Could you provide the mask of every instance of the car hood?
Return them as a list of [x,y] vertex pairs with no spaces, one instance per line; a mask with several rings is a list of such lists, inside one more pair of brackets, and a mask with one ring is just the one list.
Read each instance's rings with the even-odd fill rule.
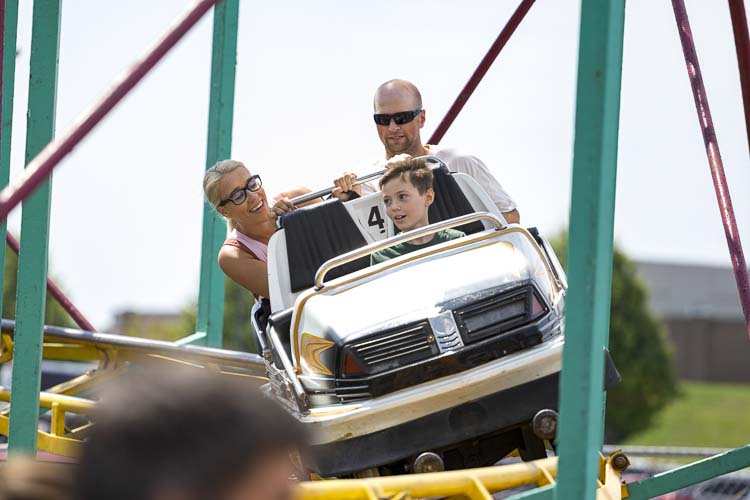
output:
[[451,242],[443,243],[358,272],[327,284],[327,289],[310,297],[300,298],[296,307],[300,316],[297,339],[303,332],[342,343],[349,337],[358,336],[435,316],[441,311],[440,304],[452,299],[469,296],[516,282],[532,280],[543,294],[552,299],[553,288],[550,274],[538,250],[524,231],[520,230],[507,234],[502,234],[488,239],[477,236],[475,243],[450,250]]

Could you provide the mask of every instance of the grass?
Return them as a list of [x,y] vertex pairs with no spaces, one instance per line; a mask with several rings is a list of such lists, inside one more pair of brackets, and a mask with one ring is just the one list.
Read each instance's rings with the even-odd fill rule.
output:
[[680,386],[680,393],[676,399],[656,416],[651,427],[647,430],[631,437],[625,444],[637,445],[668,446],[736,447],[750,443],[750,384],[707,383],[699,382],[682,382]]

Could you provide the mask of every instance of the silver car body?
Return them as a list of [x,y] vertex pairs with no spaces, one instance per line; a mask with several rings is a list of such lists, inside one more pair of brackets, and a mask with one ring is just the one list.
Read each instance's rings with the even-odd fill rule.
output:
[[[334,444],[377,432],[555,374],[560,370],[563,344],[565,275],[546,241],[518,225],[508,224],[477,182],[464,174],[451,174],[476,212],[486,213],[482,231],[417,251],[326,282],[324,277],[329,261],[317,271],[317,285],[293,294],[286,259],[286,237],[283,230],[276,233],[269,244],[269,276],[272,312],[290,314],[288,331],[279,331],[272,320],[265,337],[270,383],[266,389],[312,431],[314,445]],[[450,303],[471,304],[498,291],[511,290],[518,284],[523,284],[543,311],[547,323],[543,342],[450,374],[404,386],[397,384],[392,392],[373,394],[353,388],[341,396],[343,347],[358,339],[377,339],[379,332],[397,331],[402,326],[421,322],[430,325],[431,361],[449,360],[467,347]],[[380,236],[365,224],[367,210],[383,204],[379,193],[344,204],[369,245],[352,253],[362,255],[398,239],[390,222]],[[384,376],[398,371],[398,366],[390,365]],[[450,220],[432,226],[451,225]],[[287,337],[290,344],[285,347],[282,338]]]

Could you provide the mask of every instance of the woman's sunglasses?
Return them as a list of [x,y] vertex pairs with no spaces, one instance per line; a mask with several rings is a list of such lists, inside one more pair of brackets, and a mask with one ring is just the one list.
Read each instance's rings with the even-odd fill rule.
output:
[[400,112],[392,114],[374,114],[373,117],[376,124],[382,126],[389,126],[392,119],[397,125],[402,125],[410,122],[421,113],[422,109],[416,109],[416,110]]
[[262,182],[260,176],[256,174],[251,177],[246,183],[245,187],[234,190],[227,199],[221,201],[218,206],[221,207],[225,205],[229,202],[233,203],[235,205],[240,205],[245,202],[247,195],[247,191],[256,192],[262,187]]

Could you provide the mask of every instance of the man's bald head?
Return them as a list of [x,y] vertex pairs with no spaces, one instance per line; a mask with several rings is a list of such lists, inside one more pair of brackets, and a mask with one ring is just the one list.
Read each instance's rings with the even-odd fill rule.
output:
[[376,90],[373,103],[375,112],[380,112],[381,105],[385,102],[401,101],[409,110],[422,108],[422,100],[420,92],[414,84],[406,80],[394,79],[384,83]]

